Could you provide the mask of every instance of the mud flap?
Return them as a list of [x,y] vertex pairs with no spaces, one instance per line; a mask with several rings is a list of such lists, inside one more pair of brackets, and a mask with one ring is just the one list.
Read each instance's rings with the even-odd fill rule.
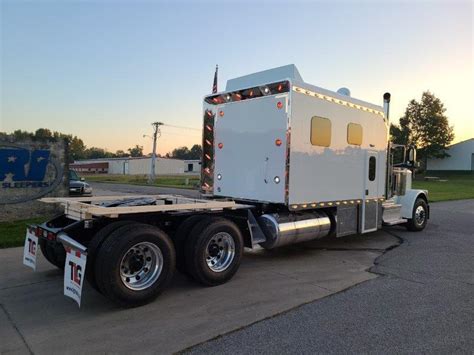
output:
[[29,226],[27,229],[26,234],[24,247],[23,258],[23,264],[31,268],[36,271],[36,257],[38,249],[38,238],[35,234],[35,229]]
[[87,257],[86,253],[74,249],[68,246],[65,246],[66,252],[66,259],[64,271],[64,295],[73,299],[80,307],[81,303],[82,290],[85,277],[85,271],[86,267]]

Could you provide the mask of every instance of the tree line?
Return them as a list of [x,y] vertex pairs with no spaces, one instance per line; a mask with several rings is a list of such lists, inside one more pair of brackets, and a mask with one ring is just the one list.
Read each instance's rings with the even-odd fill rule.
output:
[[[16,130],[11,134],[16,140],[26,139],[30,139],[34,141],[56,141],[64,138],[68,143],[69,151],[69,161],[72,162],[76,160],[107,158],[136,157],[141,157],[146,156],[143,152],[143,146],[137,145],[126,150],[118,150],[114,153],[102,148],[96,147],[87,147],[81,138],[71,134],[66,134],[44,128],[39,128],[35,132],[31,132],[20,130]],[[179,159],[200,159],[201,157],[202,150],[200,145],[195,145],[190,148],[184,147],[180,147],[175,149],[171,152],[165,154],[163,157]],[[8,136],[5,132],[0,132],[0,136]],[[150,156],[151,154],[146,155]]]

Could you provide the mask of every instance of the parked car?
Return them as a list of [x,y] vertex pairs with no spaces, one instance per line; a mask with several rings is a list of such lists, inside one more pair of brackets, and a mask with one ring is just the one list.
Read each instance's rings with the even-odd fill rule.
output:
[[69,194],[72,195],[91,195],[92,193],[92,187],[87,183],[83,177],[79,177],[77,173],[75,171],[71,170],[69,172]]

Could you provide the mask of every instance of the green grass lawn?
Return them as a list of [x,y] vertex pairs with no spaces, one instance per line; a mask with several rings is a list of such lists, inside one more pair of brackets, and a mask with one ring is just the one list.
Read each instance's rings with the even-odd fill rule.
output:
[[[181,175],[177,176],[169,175],[163,175],[161,176],[157,176],[153,185],[153,186],[166,187],[184,188],[189,189],[194,189],[199,187],[200,175]],[[144,175],[113,175],[105,174],[103,175],[85,175],[86,182],[87,181],[117,183],[141,185],[147,185],[148,176]]]
[[21,246],[24,244],[25,237],[26,233],[26,229],[28,224],[36,224],[45,222],[49,217],[38,217],[29,219],[13,221],[14,222],[0,222],[0,248],[7,248]]
[[425,189],[429,191],[428,197],[430,202],[465,199],[474,199],[474,175],[439,175],[434,173],[430,173],[426,176],[434,176],[438,177],[442,180],[448,180],[446,181],[425,181],[423,176],[417,176],[416,180],[413,183],[413,188],[418,189]]

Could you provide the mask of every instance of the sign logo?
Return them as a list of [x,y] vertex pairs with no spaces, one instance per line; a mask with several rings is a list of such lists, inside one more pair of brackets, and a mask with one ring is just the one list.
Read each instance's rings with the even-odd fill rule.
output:
[[70,280],[80,287],[81,285],[82,272],[82,268],[81,265],[79,265],[72,261],[69,261],[70,269],[71,270],[70,275]]
[[28,251],[30,255],[35,256],[36,256],[36,253],[37,241],[34,240],[30,237],[27,238],[28,246]]
[[28,149],[23,146],[15,144],[0,145],[0,198],[1,202],[6,204],[24,202],[36,199],[45,195],[52,191],[61,183],[63,172],[61,166],[53,155],[50,149]]

